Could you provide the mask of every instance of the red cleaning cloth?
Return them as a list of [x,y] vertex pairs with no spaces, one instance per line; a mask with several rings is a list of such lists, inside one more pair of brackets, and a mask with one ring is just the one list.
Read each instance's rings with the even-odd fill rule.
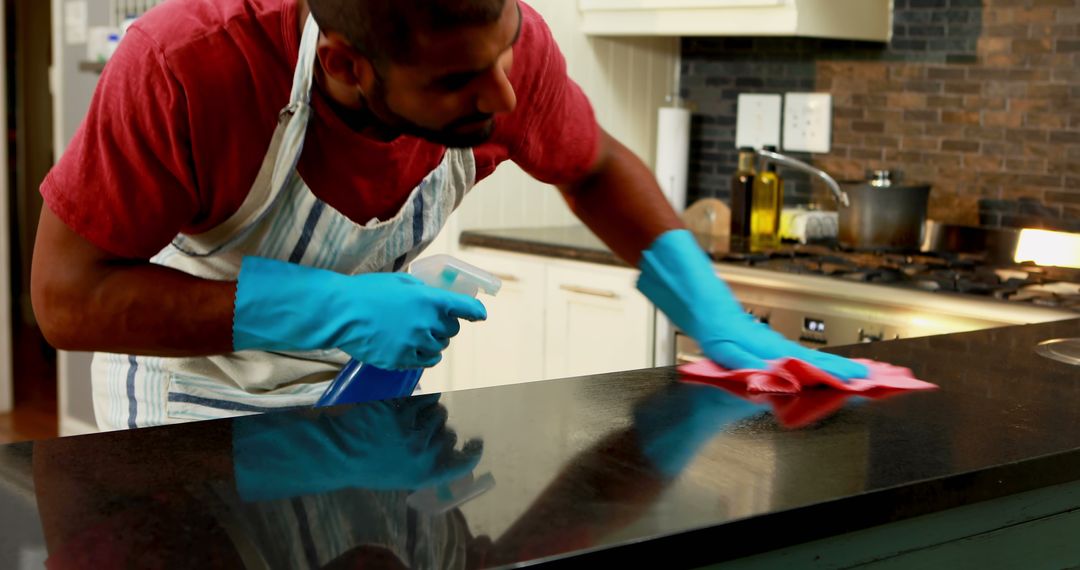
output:
[[[772,406],[775,415],[782,425],[789,428],[800,428],[827,417],[844,406],[847,398],[856,395],[872,399],[885,399],[907,390],[925,390],[938,389],[936,385],[915,379],[910,369],[867,360],[856,360],[870,368],[870,378],[845,382],[803,361],[792,359],[774,361],[768,370],[725,370],[708,359],[679,367],[685,382],[707,384],[724,390],[751,401]],[[823,387],[835,389],[819,389],[802,391],[804,387]]]
[[869,378],[852,380],[846,383],[816,367],[798,359],[783,359],[772,362],[768,370],[727,370],[706,359],[679,367],[679,372],[685,376],[685,381],[714,384],[716,380],[745,384],[747,393],[797,394],[804,388],[821,386],[847,392],[862,393],[877,389],[896,390],[920,390],[937,389],[936,385],[916,379],[910,369],[867,360],[855,360],[867,366],[870,372]]

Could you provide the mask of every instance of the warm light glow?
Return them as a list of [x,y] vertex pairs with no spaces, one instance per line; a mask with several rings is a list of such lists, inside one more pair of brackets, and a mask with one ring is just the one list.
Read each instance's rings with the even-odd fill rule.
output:
[[911,323],[919,327],[926,328],[930,327],[935,324],[933,320],[923,317],[916,316],[911,318]]
[[1080,268],[1080,234],[1028,229],[1023,229],[1020,235],[1014,259],[1018,263],[1030,261],[1043,266],[1053,266],[1075,268]]

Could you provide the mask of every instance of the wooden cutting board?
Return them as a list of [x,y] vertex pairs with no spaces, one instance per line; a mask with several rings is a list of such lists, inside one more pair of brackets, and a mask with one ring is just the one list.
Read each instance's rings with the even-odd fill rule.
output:
[[697,201],[687,209],[682,215],[684,222],[691,231],[697,234],[719,237],[730,235],[730,228],[731,214],[729,206],[721,200],[713,198],[705,198]]

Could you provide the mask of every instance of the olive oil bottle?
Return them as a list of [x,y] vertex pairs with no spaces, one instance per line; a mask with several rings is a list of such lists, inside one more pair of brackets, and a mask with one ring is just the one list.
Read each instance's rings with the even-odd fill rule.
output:
[[740,147],[739,152],[738,168],[732,179],[731,190],[731,223],[730,232],[732,237],[749,238],[751,231],[751,208],[754,183],[756,175],[755,161],[757,154],[753,147]]
[[[766,167],[757,175],[753,183],[751,199],[750,245],[752,250],[757,251],[777,248],[780,244],[780,223],[783,200],[783,182],[774,163],[768,162]],[[765,147],[765,150],[775,150],[775,148]]]

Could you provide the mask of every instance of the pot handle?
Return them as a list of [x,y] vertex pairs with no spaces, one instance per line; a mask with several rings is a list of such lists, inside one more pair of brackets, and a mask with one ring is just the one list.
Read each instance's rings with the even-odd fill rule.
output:
[[767,160],[790,168],[804,172],[817,177],[823,181],[833,193],[834,197],[840,206],[845,207],[850,207],[850,200],[848,194],[842,190],[836,180],[825,172],[801,161],[772,151],[764,150],[757,150],[758,154]]

